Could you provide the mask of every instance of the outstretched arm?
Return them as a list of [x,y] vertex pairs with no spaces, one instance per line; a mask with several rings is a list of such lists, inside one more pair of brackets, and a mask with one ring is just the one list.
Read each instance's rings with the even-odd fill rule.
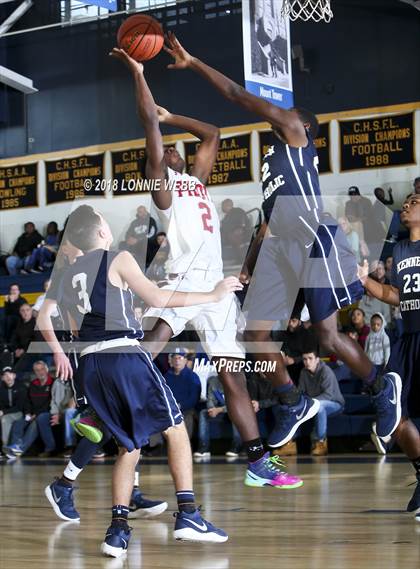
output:
[[368,292],[378,299],[388,304],[395,306],[399,306],[400,301],[399,290],[395,286],[382,284],[368,276],[369,269],[369,265],[366,259],[363,266],[359,266],[358,275],[360,280]]
[[157,110],[160,122],[180,128],[189,132],[201,140],[201,143],[195,155],[194,164],[191,170],[191,174],[195,176],[204,183],[206,183],[217,157],[217,152],[219,147],[220,133],[219,129],[215,126],[195,119],[171,113],[164,108],[158,106]]
[[167,307],[167,308],[187,306],[194,306],[198,304],[210,303],[219,301],[231,292],[242,290],[243,288],[236,277],[229,277],[220,282],[212,291],[205,293],[198,293],[192,292],[187,293],[161,289],[148,279],[141,270],[134,258],[129,252],[125,251],[119,254],[112,262],[109,270],[109,279],[113,285],[121,287],[127,284],[130,289],[141,298],[150,306],[161,308]]
[[176,60],[167,67],[171,69],[182,69],[189,68],[203,76],[208,81],[225,97],[232,102],[240,105],[247,110],[256,114],[271,124],[274,128],[280,132],[289,145],[297,147],[307,146],[307,139],[305,129],[296,111],[282,109],[248,92],[242,87],[224,75],[188,53],[177,39],[174,33],[169,32],[167,36],[167,44],[164,49]]
[[171,192],[165,190],[165,185],[167,174],[167,168],[164,159],[164,151],[162,137],[159,125],[159,120],[154,99],[144,76],[144,68],[142,63],[136,61],[132,58],[122,49],[113,48],[111,55],[126,64],[134,79],[138,113],[145,130],[147,159],[146,168],[146,178],[158,180],[161,188],[152,192],[152,198],[159,209],[164,210],[168,209],[171,205]]

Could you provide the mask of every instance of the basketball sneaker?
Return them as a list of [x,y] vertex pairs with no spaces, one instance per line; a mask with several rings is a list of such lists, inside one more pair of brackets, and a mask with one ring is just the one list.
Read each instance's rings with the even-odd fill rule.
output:
[[129,541],[131,536],[131,528],[128,528],[128,531],[121,527],[111,525],[108,529],[106,533],[105,539],[101,546],[101,551],[104,555],[112,557],[117,558],[121,557],[126,554],[128,546]]
[[372,396],[372,400],[376,410],[376,433],[385,443],[390,441],[391,436],[397,427],[401,419],[401,398],[402,384],[400,376],[395,373],[386,373],[383,377],[384,385],[383,389],[376,395]]
[[200,509],[198,507],[193,513],[181,512],[173,513],[176,520],[175,527],[173,535],[176,540],[211,543],[222,543],[228,541],[228,535],[222,530],[214,526],[209,522],[203,519],[200,513]]
[[275,448],[282,446],[292,439],[301,424],[312,418],[318,413],[320,406],[319,401],[302,394],[299,401],[296,406],[282,405],[280,404],[275,407],[279,410],[275,426],[268,439],[268,443],[270,447]]
[[370,436],[371,440],[375,447],[378,454],[382,455],[386,455],[387,451],[387,449],[386,445],[381,438],[377,435],[376,429],[376,425],[375,421],[372,425],[372,431]]
[[73,488],[59,484],[57,478],[53,483],[46,487],[44,492],[54,511],[59,518],[68,521],[80,521],[80,515],[74,507]]
[[13,445],[10,445],[6,447],[4,447],[6,454],[9,458],[21,456],[24,452],[22,448],[18,445],[17,444]]
[[[416,487],[412,496],[407,506],[407,510],[408,512],[412,512],[417,510],[420,509],[420,474],[415,477],[417,478]],[[417,522],[418,521],[420,521],[420,516],[418,519],[416,515]]]
[[70,423],[77,434],[78,434],[82,437],[86,437],[90,441],[96,444],[100,443],[103,437],[103,433],[101,427],[101,421],[92,408],[89,407],[70,421]]
[[133,490],[129,506],[130,512],[128,516],[130,519],[145,518],[151,518],[159,515],[165,511],[168,507],[168,502],[151,500],[144,498],[142,493],[137,489],[133,489]]
[[303,481],[299,477],[288,474],[285,470],[285,463],[277,456],[272,456],[267,452],[262,458],[254,462],[249,463],[244,482],[246,486],[256,487],[271,486],[283,489],[290,489],[297,488],[303,485]]

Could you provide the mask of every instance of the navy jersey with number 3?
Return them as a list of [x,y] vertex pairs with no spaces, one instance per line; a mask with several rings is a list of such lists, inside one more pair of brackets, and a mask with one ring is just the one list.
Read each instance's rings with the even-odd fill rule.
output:
[[393,250],[393,264],[391,278],[391,285],[399,289],[400,300],[400,309],[405,333],[414,333],[420,331],[420,241],[411,241],[407,239],[396,244]]
[[63,301],[77,328],[79,341],[96,343],[101,341],[125,337],[142,339],[143,333],[140,325],[135,317],[132,292],[112,285],[108,277],[109,268],[113,260],[120,252],[110,252],[99,249],[77,258],[74,264],[67,269],[63,279]]
[[[293,226],[299,216],[304,216],[316,209],[318,213],[322,213],[322,204],[318,172],[318,158],[314,144],[308,134],[308,144],[304,147],[294,148],[282,141],[274,130],[272,134],[271,145],[263,158],[262,171],[263,208],[265,219],[273,233],[277,234],[286,227]],[[288,196],[283,200],[277,198],[282,196]]]

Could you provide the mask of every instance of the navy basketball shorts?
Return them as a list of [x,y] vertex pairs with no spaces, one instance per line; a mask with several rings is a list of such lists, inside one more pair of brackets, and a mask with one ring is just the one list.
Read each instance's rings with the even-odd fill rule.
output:
[[247,313],[247,321],[273,321],[289,319],[298,296],[306,303],[313,324],[322,321],[338,310],[355,302],[363,296],[363,288],[357,276],[357,262],[345,235],[332,217],[326,216],[319,220],[298,218],[293,228],[281,236],[270,236],[263,241],[243,308]]
[[83,390],[83,387],[77,373],[78,366],[80,360],[75,348],[68,352],[68,356],[73,372],[73,378],[71,384],[73,392],[73,396],[77,407],[83,407],[87,405],[87,399]]
[[118,444],[130,451],[141,448],[147,443],[151,435],[164,431],[170,427],[179,424],[183,421],[182,414],[172,393],[161,374],[154,364],[150,355],[139,346],[126,346],[118,350],[105,350],[87,354],[80,358],[77,375],[82,383],[84,391],[90,404],[104,424],[115,438]]
[[394,372],[400,375],[402,382],[402,392],[401,397],[402,415],[405,417],[413,416],[418,417],[420,410],[420,332],[410,333],[406,333],[401,336],[394,345],[392,345],[390,358],[386,367],[386,372]]

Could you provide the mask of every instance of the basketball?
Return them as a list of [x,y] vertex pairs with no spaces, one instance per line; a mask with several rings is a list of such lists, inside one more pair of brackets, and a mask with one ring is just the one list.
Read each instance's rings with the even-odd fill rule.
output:
[[118,46],[126,51],[132,57],[137,61],[144,61],[149,60],[156,56],[162,49],[164,41],[162,26],[157,20],[150,16],[144,15],[133,15],[123,22],[118,31],[117,38]]

